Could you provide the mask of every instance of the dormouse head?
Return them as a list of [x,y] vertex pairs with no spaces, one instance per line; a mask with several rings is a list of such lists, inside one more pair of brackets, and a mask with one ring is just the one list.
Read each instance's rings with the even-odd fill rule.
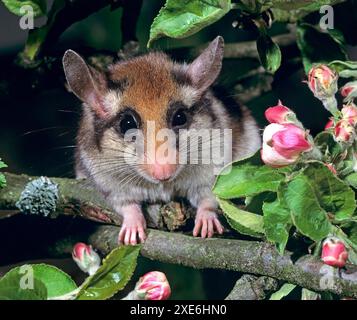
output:
[[[185,165],[180,164],[180,156],[188,151],[189,147],[181,148],[179,139],[181,132],[190,132],[200,129],[213,127],[216,118],[212,112],[210,96],[208,90],[218,76],[221,69],[224,43],[223,38],[219,36],[190,64],[179,64],[174,62],[162,53],[151,53],[111,65],[105,72],[101,72],[89,66],[80,55],[71,50],[66,51],[63,60],[64,70],[68,84],[73,93],[84,103],[84,112],[89,120],[96,142],[96,146],[105,167],[105,163],[110,164],[110,172],[114,174],[121,172],[126,169],[147,180],[154,183],[175,179]],[[138,139],[143,141],[141,152],[138,152]],[[168,132],[174,133],[170,138],[165,138]]]

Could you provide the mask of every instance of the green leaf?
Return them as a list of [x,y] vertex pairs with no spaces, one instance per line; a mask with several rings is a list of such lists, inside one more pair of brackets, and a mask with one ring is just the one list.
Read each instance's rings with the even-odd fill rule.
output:
[[340,30],[336,29],[327,29],[327,30],[330,35],[335,41],[337,43],[341,46],[340,47],[347,56],[346,48],[345,50],[346,42],[343,34]]
[[350,241],[351,241],[354,246],[357,246],[357,222],[354,222],[348,233],[349,236],[348,237]]
[[281,52],[279,46],[275,43],[273,41],[269,36],[265,34],[262,34],[258,37],[257,42],[257,48],[259,55],[261,63],[265,69],[269,72],[274,73],[278,70],[281,64]]
[[260,157],[260,153],[259,150],[256,154],[249,158],[232,163],[232,165],[224,169],[217,179],[213,188],[213,193],[219,197],[225,199],[230,199],[242,197],[253,196],[262,192],[269,191],[276,192],[281,181],[285,179],[284,170],[289,170],[288,166],[282,170],[272,168],[263,164]]
[[138,255],[141,247],[139,246],[120,246],[112,251],[103,261],[102,265],[95,274],[87,278],[82,287],[77,297],[80,300],[102,300],[110,298],[119,291],[122,290],[129,281],[136,267]]
[[339,72],[339,76],[342,78],[357,78],[357,70],[344,70]]
[[49,31],[49,29],[46,25],[42,27],[36,28],[29,31],[27,41],[24,49],[23,54],[26,58],[33,61],[38,54],[41,47],[41,46],[45,40]]
[[338,72],[340,77],[345,78],[353,77],[357,78],[357,62],[355,61],[342,61],[336,60],[329,63],[329,66]]
[[351,249],[350,248],[348,258],[349,262],[355,265],[357,264],[357,252],[355,250]]
[[322,0],[316,1],[296,0],[292,1],[282,0],[273,0],[269,2],[271,2],[272,10],[274,18],[274,21],[283,22],[295,22],[301,19],[310,13],[316,11],[320,10],[321,6],[326,5],[333,5],[341,2],[341,0]]
[[[297,43],[302,55],[305,72],[307,73],[315,63],[321,63],[328,64],[330,61],[338,59],[339,60],[344,60],[347,58],[344,47],[340,45],[340,43],[336,42],[334,38],[328,33],[321,32],[318,28],[312,25],[304,23],[299,25],[297,29]],[[318,43],[319,49],[315,48]]]
[[326,5],[332,5],[341,1],[331,0],[319,0],[315,1],[297,0],[292,1],[282,0],[272,0],[270,1],[273,7],[279,9],[288,11],[297,10],[303,10],[307,12],[311,12],[315,11],[320,10],[321,6]]
[[230,202],[222,199],[218,199],[220,207],[223,211],[226,218],[231,227],[240,233],[243,234],[255,237],[262,237],[264,234],[263,221],[263,217],[259,215],[246,211],[242,210],[238,208]]
[[4,168],[8,167],[7,166],[1,159],[0,157],[0,169]]
[[283,255],[289,236],[289,231],[292,225],[291,215],[288,207],[277,197],[276,200],[272,202],[266,202],[263,204],[264,220],[264,228],[267,239],[277,245],[279,253]]
[[70,276],[61,270],[56,267],[50,265],[42,264],[34,264],[29,266],[33,268],[35,278],[40,281],[46,286],[48,298],[51,298],[63,295],[72,291],[76,289],[77,286]]
[[0,175],[0,189],[5,187],[6,185],[6,181],[5,177],[1,172]]
[[226,6],[226,1],[224,0],[201,0],[201,2],[210,6],[211,6],[222,9],[223,8]]
[[275,200],[276,198],[276,193],[272,192],[264,192],[257,195],[251,197],[247,197],[245,200],[245,210],[254,213],[261,215],[263,215],[263,211],[262,207],[264,202],[271,202]]
[[302,288],[301,300],[317,300],[321,299],[321,295],[313,291],[309,290],[305,288]]
[[305,173],[299,173],[294,179],[288,183],[286,188],[280,192],[284,198],[284,200],[291,212],[293,223],[301,233],[315,241],[319,241],[326,237],[330,232],[332,226],[327,217],[326,211],[320,206],[314,189],[311,185],[311,182],[308,177],[303,174]]
[[251,0],[242,0],[237,3],[234,3],[235,7],[241,10],[243,10],[251,14],[257,14],[268,9],[271,5],[270,1],[262,0],[253,1]]
[[316,136],[314,140],[315,145],[319,148],[322,154],[326,157],[326,161],[332,162],[334,158],[340,155],[342,151],[342,148],[340,144],[335,141],[332,133],[331,132],[323,131]]
[[345,61],[335,60],[331,62],[330,61],[329,66],[334,69],[338,72],[340,72],[344,70],[357,70],[357,61]]
[[289,295],[296,287],[297,286],[293,284],[285,283],[278,291],[272,294],[269,300],[280,300],[285,297]]
[[45,285],[41,281],[34,277],[32,269],[25,266],[17,267],[11,270],[3,276],[0,280],[0,300],[47,300],[47,290]]
[[27,14],[27,10],[22,10],[20,9],[25,7],[23,6],[28,6],[32,7],[34,18],[46,15],[47,7],[46,0],[1,0],[7,8],[8,10],[14,14],[20,16],[24,16],[22,15]]
[[[66,0],[54,0],[51,8],[48,14],[48,18],[46,24],[38,28],[32,29],[34,30],[29,30],[28,36],[25,47],[21,55],[23,56],[23,60],[28,61],[34,61],[38,55],[45,40],[53,25],[56,20],[57,14],[64,8],[66,4]],[[35,63],[34,66],[38,66]]]
[[334,214],[335,219],[339,221],[350,218],[353,214],[356,208],[355,195],[354,191],[345,183],[334,175],[326,166],[318,162],[312,162],[304,171],[304,175],[309,179],[309,183],[313,188],[318,201],[321,207],[328,212]]
[[357,172],[355,172],[351,174],[346,177],[345,176],[345,181],[351,186],[355,189],[357,189]]
[[231,7],[231,0],[208,0],[182,0],[178,1],[174,0],[166,0],[165,4],[161,9],[151,25],[150,32],[150,38],[148,42],[148,47],[150,47],[155,40],[165,36],[173,38],[182,38],[187,37],[199,31],[209,25],[217,21],[230,11]]
[[[4,188],[6,185],[6,181],[5,177],[1,172],[0,175],[0,188]],[[0,169],[8,167],[7,166],[4,162],[1,161],[1,157],[0,159]]]

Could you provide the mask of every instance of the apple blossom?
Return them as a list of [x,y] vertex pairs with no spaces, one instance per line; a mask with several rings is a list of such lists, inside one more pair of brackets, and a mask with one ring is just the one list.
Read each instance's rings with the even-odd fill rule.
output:
[[311,68],[308,74],[308,83],[310,90],[314,93],[315,97],[321,100],[327,99],[335,95],[338,90],[337,83],[338,78],[338,74],[327,66],[322,64],[321,65],[317,65]]
[[335,139],[338,142],[342,142],[349,143],[354,139],[355,135],[355,131],[354,127],[350,124],[348,120],[341,119],[343,120],[338,121],[334,129],[334,133]]
[[326,239],[323,243],[322,247],[322,251],[321,258],[324,263],[331,266],[338,267],[340,268],[345,266],[348,257],[348,253],[346,249],[345,245],[343,241],[339,239],[334,237],[331,237]]
[[340,90],[341,94],[345,99],[343,100],[347,101],[351,101],[355,98],[357,97],[357,81],[353,81],[346,83]]
[[328,122],[326,124],[324,129],[325,131],[331,128],[333,128],[334,124],[334,123],[333,119],[330,118]]
[[312,146],[307,139],[307,132],[298,126],[291,124],[277,124],[273,123],[266,127],[263,134],[263,146],[261,152],[262,161],[266,164],[275,167],[279,167],[291,164],[296,162],[302,153],[311,150]]
[[277,105],[266,109],[265,114],[266,119],[271,123],[276,123],[281,124],[294,122],[293,120],[288,118],[290,118],[295,117],[295,114],[288,107],[284,106],[280,100],[279,100]]
[[101,260],[99,256],[92,248],[93,247],[84,243],[78,243],[73,247],[72,256],[73,260],[77,263],[78,267],[84,272],[89,273],[87,274],[92,275],[98,270],[99,266],[100,268]]
[[353,126],[355,126],[357,123],[357,106],[352,103],[351,103],[347,105],[344,105],[341,111],[342,115],[342,119],[346,120],[347,121]]
[[127,295],[123,300],[166,300],[170,297],[171,293],[171,289],[167,279],[164,273],[157,271],[151,271],[142,276],[137,283],[134,290]]

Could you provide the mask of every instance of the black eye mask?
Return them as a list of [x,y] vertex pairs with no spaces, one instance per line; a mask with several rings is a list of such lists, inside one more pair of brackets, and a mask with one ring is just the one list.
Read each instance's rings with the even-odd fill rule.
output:
[[135,129],[140,129],[141,125],[141,119],[139,115],[138,115],[136,111],[129,107],[127,107],[117,115],[115,119],[112,121],[112,125],[118,133],[120,136],[124,136],[127,131]]

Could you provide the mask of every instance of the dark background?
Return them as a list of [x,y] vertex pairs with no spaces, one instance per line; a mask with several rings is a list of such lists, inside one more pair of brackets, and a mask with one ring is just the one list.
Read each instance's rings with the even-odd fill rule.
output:
[[[23,48],[28,32],[19,28],[19,18],[11,13],[0,2],[0,156],[8,165],[11,172],[50,176],[73,177],[73,162],[74,142],[80,111],[80,103],[76,98],[65,90],[63,74],[53,74],[53,81],[58,81],[58,86],[47,89],[36,90],[36,83],[32,83],[33,88],[22,85],[22,77],[15,75],[15,87],[8,92],[8,80],[13,77],[11,65],[17,54]],[[32,259],[46,258],[49,254],[48,248],[52,245],[68,231],[76,231],[79,239],[83,228],[91,228],[90,223],[86,224],[66,218],[56,222],[34,217],[21,216],[11,219],[0,220],[0,266]],[[248,104],[261,125],[264,126],[263,113],[268,106],[275,105],[278,99],[295,111],[304,124],[315,133],[322,130],[328,118],[328,113],[324,111],[320,103],[312,95],[304,82],[305,76],[301,68],[290,75],[277,75],[273,85],[273,91],[256,99]],[[186,268],[152,262],[141,259],[135,279],[145,271],[156,269],[166,271],[173,288],[173,298],[201,299],[206,298],[223,298],[229,291],[238,275],[237,273],[210,271],[201,272]],[[121,9],[112,12],[107,8],[74,25],[65,32],[54,49],[61,52],[69,48],[80,50],[87,47],[103,50],[119,50],[121,43],[120,21]],[[161,40],[158,46],[162,49],[170,49],[177,47],[195,46],[211,40],[219,34],[224,36],[226,42],[234,42],[254,39],[254,35],[246,31],[240,31],[231,27],[235,13],[230,13],[217,23],[189,38],[181,40]],[[151,23],[164,1],[145,0],[138,24],[137,34],[141,47],[145,49]],[[226,59],[220,79],[224,82],[238,74],[254,62],[250,61],[241,62]],[[357,58],[357,51],[349,47],[350,59]],[[279,31],[282,26],[273,27],[272,34]],[[44,20],[38,19],[37,26]]]

